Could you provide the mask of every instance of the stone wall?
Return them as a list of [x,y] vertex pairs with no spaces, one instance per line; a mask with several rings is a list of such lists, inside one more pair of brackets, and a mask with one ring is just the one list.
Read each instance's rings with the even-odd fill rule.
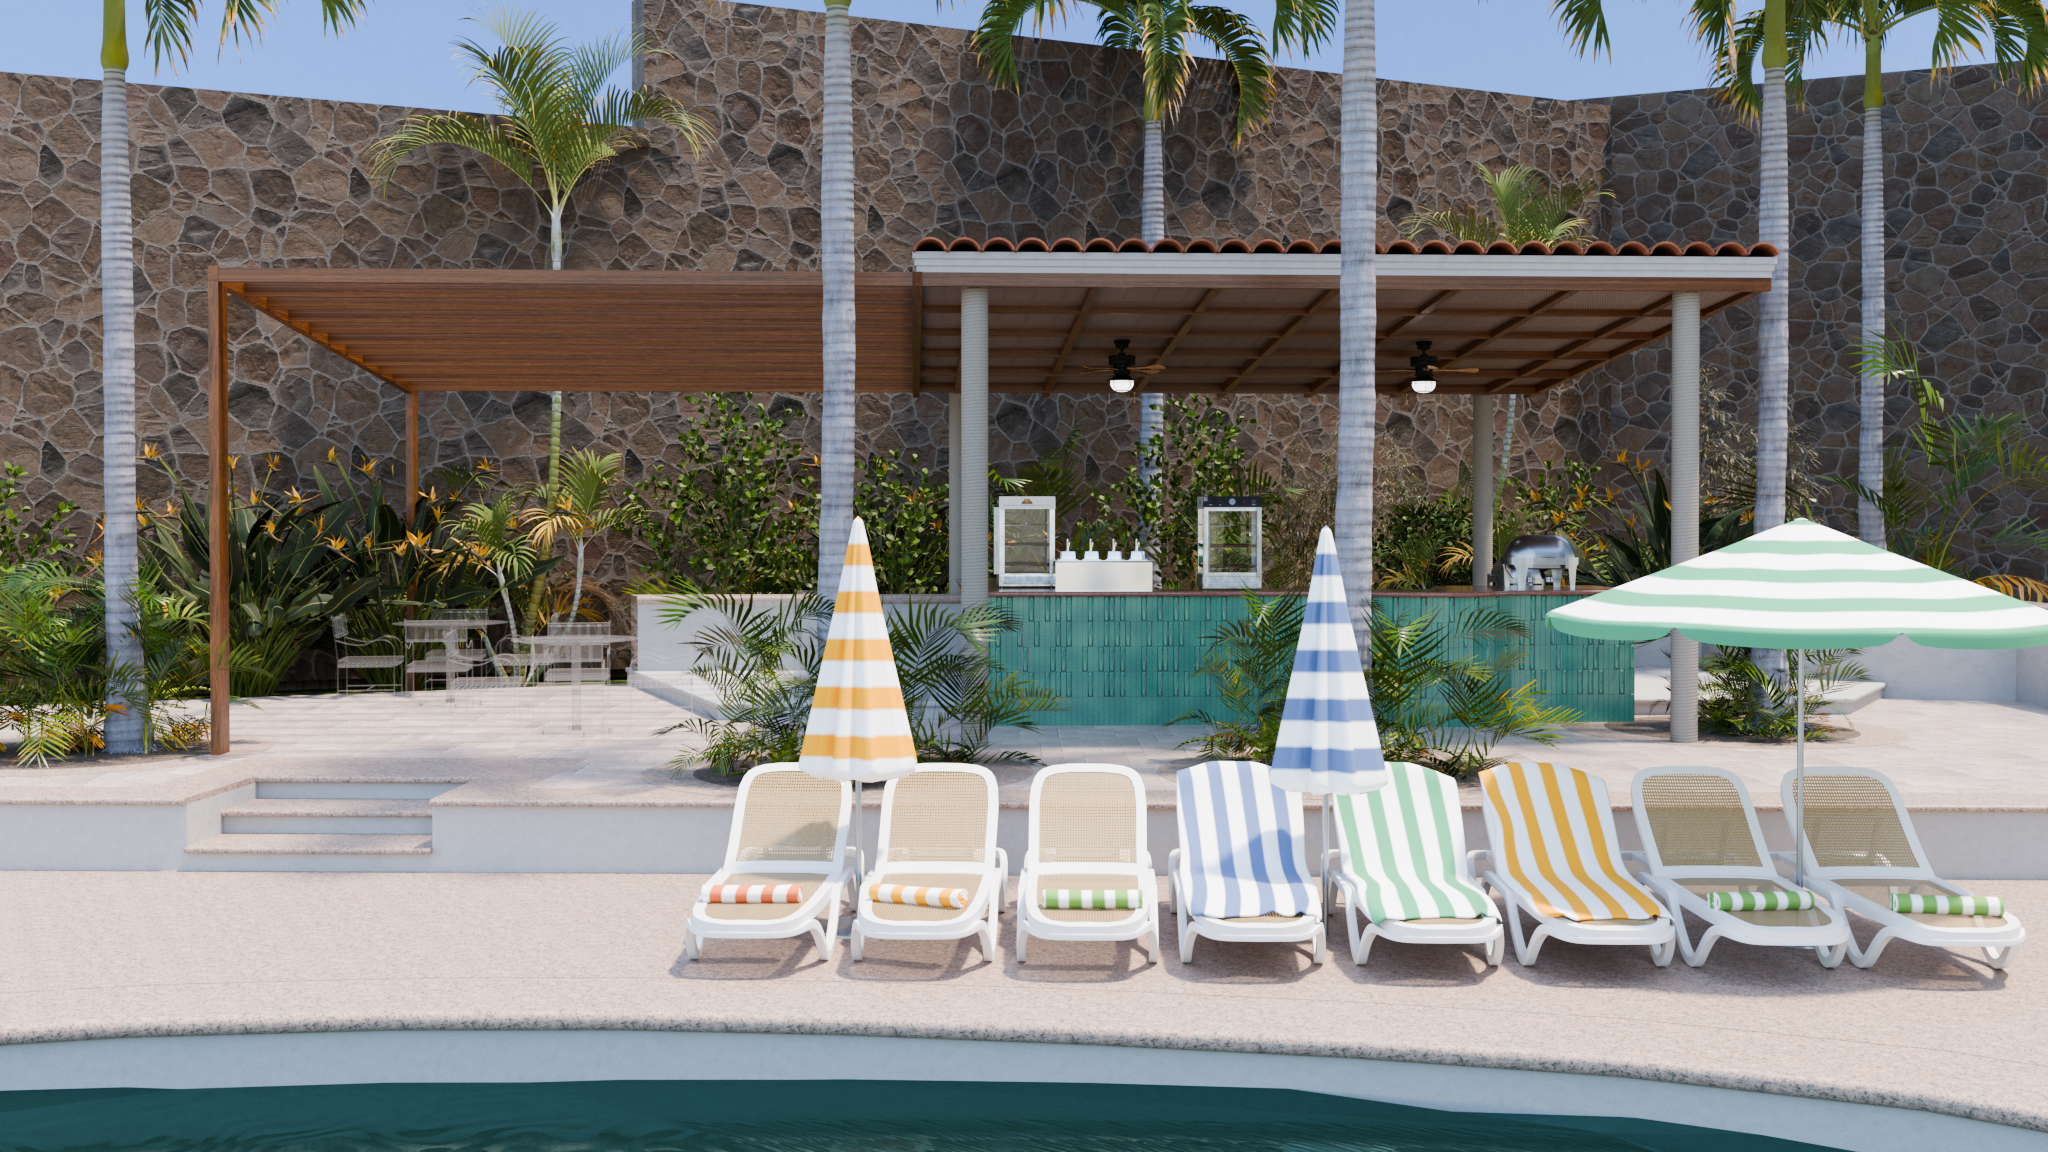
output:
[[[2044,427],[2043,335],[2048,333],[2048,92],[2021,97],[1982,67],[1965,67],[1938,81],[1923,71],[1885,77],[1887,312],[1895,331],[1917,343],[1926,367],[1962,413],[2017,414],[2038,434]],[[1859,418],[1853,354],[1860,337],[1860,187],[1863,140],[1861,77],[1813,80],[1790,117],[1792,418],[1794,436],[1815,448],[1821,475],[1855,475]],[[1615,195],[1606,219],[1615,240],[1756,241],[1758,135],[1704,91],[1613,98],[1607,179]],[[1660,459],[1666,445],[1669,352],[1659,345],[1590,377],[1578,387],[1590,427],[1608,459],[1622,449]],[[1702,361],[1726,383],[1744,421],[1754,422],[1756,312],[1749,307],[1728,310],[1705,324]],[[2043,553],[1979,540],[1973,561],[1985,570],[2048,576]],[[1844,531],[1854,531],[1853,499],[1829,485],[1822,516]],[[2007,500],[2002,516],[2048,516],[2048,492]],[[1912,409],[1910,397],[1895,393],[1887,398],[1887,425],[1895,430]]]
[[[546,262],[547,224],[532,195],[509,175],[451,148],[419,152],[381,189],[365,175],[364,150],[402,121],[409,109],[132,85],[137,265],[141,434],[188,481],[206,475],[204,278],[209,265],[531,268]],[[1020,91],[991,88],[959,31],[855,19],[854,37],[860,265],[901,270],[922,235],[1124,237],[1136,232],[1140,129],[1133,58],[1084,45],[1025,40]],[[796,269],[816,266],[820,15],[753,6],[656,0],[647,11],[654,40],[675,54],[647,61],[647,78],[715,118],[718,140],[696,161],[679,154],[672,132],[582,185],[565,226],[566,265],[573,268]],[[98,83],[5,74],[0,94],[0,458],[25,466],[35,498],[99,508]],[[1337,77],[1282,68],[1272,122],[1232,147],[1227,95],[1200,90],[1166,135],[1170,230],[1179,235],[1329,239],[1337,226]],[[334,455],[397,472],[402,398],[339,358],[231,302],[233,442],[245,477],[276,462],[275,484],[303,484]],[[1599,171],[1606,130],[1605,107],[1383,82],[1382,197],[1396,217],[1412,204],[1477,198],[1476,163],[1529,162],[1563,179]],[[545,448],[547,399],[538,393],[423,396],[424,469],[493,458],[514,482],[532,479]],[[991,459],[1006,468],[1027,462],[1079,430],[1091,481],[1110,482],[1131,463],[1136,405],[1107,397],[997,398]],[[569,394],[565,442],[625,452],[635,475],[664,455],[683,422],[676,396]],[[1259,420],[1261,461],[1327,467],[1334,439],[1335,402],[1259,396],[1238,402]],[[945,463],[943,397],[871,396],[860,400],[861,450],[906,450]],[[1406,405],[1390,406],[1389,434],[1405,441],[1432,477],[1456,476],[1458,406]],[[1565,452],[1573,426],[1560,400],[1528,413],[1538,451]],[[798,432],[815,445],[817,399],[795,396]],[[161,500],[171,480],[146,467],[143,494]],[[599,573],[624,575],[615,557]]]

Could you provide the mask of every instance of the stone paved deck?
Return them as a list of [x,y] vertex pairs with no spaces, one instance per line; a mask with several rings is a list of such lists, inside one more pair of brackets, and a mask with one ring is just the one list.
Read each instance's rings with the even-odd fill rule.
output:
[[[1378,943],[1368,967],[1353,966],[1340,936],[1321,968],[1299,946],[1200,943],[1194,965],[1179,964],[1169,915],[1162,963],[1149,967],[1132,945],[1034,942],[1029,966],[1015,963],[1010,914],[993,963],[972,942],[877,942],[866,961],[822,961],[808,940],[712,943],[699,963],[682,963],[682,919],[703,877],[670,875],[43,873],[0,873],[0,1044],[113,1037],[297,1031],[480,1028],[595,1028],[890,1035],[1332,1055],[1625,1076],[1916,1108],[2048,1131],[2048,1067],[2041,1038],[2048,1021],[2048,985],[2036,978],[2035,944],[1998,973],[1971,954],[1894,944],[1873,970],[1822,970],[1808,953],[1721,943],[1705,969],[1653,968],[1644,949],[1547,944],[1540,968],[1486,968],[1473,949]],[[2022,908],[2048,906],[2048,882],[2003,881],[1990,888]]]

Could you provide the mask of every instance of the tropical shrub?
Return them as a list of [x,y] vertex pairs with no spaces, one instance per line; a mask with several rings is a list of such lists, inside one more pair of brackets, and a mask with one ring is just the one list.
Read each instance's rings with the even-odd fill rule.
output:
[[1403,235],[1412,239],[1434,230],[1452,242],[1471,241],[1483,245],[1505,242],[1518,247],[1530,243],[1556,245],[1568,242],[1587,242],[1595,238],[1586,219],[1578,214],[1587,201],[1614,195],[1600,188],[1597,177],[1554,185],[1540,171],[1524,165],[1512,165],[1496,173],[1481,167],[1477,173],[1486,185],[1492,205],[1491,214],[1479,207],[1417,209],[1398,222]]
[[889,593],[943,593],[948,590],[949,568],[948,476],[936,469],[919,467],[915,453],[903,457],[874,453],[866,458],[855,491],[855,514],[865,521],[879,588]]
[[[1778,675],[1758,664],[1753,649],[1722,647],[1703,658],[1700,665],[1699,720],[1705,730],[1761,740],[1791,740],[1798,734],[1798,705],[1789,675]],[[1829,691],[1843,683],[1870,679],[1867,670],[1849,659],[1861,650],[1808,650],[1804,655],[1804,678],[1814,684],[1804,703],[1808,739],[1827,739],[1833,730],[1817,719]]]
[[[1463,778],[1500,762],[1489,755],[1493,744],[1512,736],[1554,745],[1558,726],[1580,722],[1576,710],[1543,705],[1533,681],[1515,685],[1513,673],[1525,660],[1528,626],[1506,613],[1489,609],[1456,614],[1445,624],[1432,613],[1401,623],[1376,606],[1367,683],[1385,754]],[[1246,618],[1225,625],[1207,639],[1211,646],[1200,671],[1216,685],[1224,704],[1220,710],[1196,709],[1172,721],[1211,724],[1211,732],[1184,742],[1211,757],[1272,760],[1299,637],[1305,600],[1298,596],[1266,597],[1246,594]],[[1453,645],[1471,646],[1478,654],[1468,658],[1451,654]]]
[[144,662],[141,667],[106,667],[103,583],[95,577],[69,574],[55,561],[42,560],[0,570],[0,721],[22,736],[12,753],[17,763],[41,766],[56,758],[103,750],[105,719],[124,705],[108,703],[110,697],[138,702],[143,714],[143,752],[187,747],[207,738],[208,722],[182,714],[171,702],[203,693],[206,677],[204,618],[186,598],[164,594],[155,572],[146,570],[133,594]]
[[1139,444],[1139,465],[1113,486],[1128,514],[1136,519],[1131,535],[1142,535],[1166,589],[1198,589],[1198,499],[1209,496],[1262,496],[1278,487],[1273,477],[1251,466],[1241,440],[1256,420],[1238,416],[1204,396],[1172,396],[1163,401],[1163,431],[1154,441]]
[[656,580],[723,593],[781,593],[808,590],[816,583],[817,468],[800,441],[787,434],[788,410],[775,411],[754,402],[751,393],[718,393],[684,398],[687,421],[676,440],[681,460],[673,467],[657,463],[635,494],[645,514],[639,536],[654,554]]
[[[1639,461],[1630,466],[1625,453],[1622,459],[1635,491],[1626,507],[1611,489],[1606,502],[1611,515],[1610,526],[1600,533],[1601,549],[1591,557],[1593,572],[1610,584],[1621,584],[1672,566],[1671,539],[1672,516],[1667,482],[1662,470],[1649,468]],[[1703,555],[1748,537],[1753,512],[1748,508],[1702,501],[1698,533],[1698,550]]]
[[78,511],[78,506],[63,499],[42,515],[37,515],[21,483],[26,473],[24,466],[8,463],[0,466],[0,571],[27,564],[64,557],[73,549],[76,532],[65,526],[70,517]]

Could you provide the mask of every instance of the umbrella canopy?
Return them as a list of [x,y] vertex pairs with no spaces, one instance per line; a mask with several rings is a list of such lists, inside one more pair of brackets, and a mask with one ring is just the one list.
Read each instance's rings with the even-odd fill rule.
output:
[[799,760],[802,771],[822,779],[870,782],[889,780],[911,774],[917,761],[863,521],[857,518],[853,522],[814,697]]
[[1324,795],[1361,793],[1381,789],[1389,780],[1347,603],[1333,534],[1327,526],[1320,533],[1298,646],[1271,766],[1271,782],[1284,790]]
[[1590,638],[1642,642],[1676,630],[1689,639],[1728,646],[1774,649],[1826,649],[1875,647],[1903,635],[1924,646],[1963,649],[2008,649],[2048,644],[2048,611],[1801,518],[1550,612],[1547,618],[1561,632]]

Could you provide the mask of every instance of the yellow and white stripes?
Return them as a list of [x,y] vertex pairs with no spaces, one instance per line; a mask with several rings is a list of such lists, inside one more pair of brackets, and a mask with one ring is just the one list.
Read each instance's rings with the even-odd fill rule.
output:
[[916,766],[916,752],[908,723],[863,520],[854,519],[819,674],[819,678],[798,763],[806,773],[825,779],[876,781],[905,776]]
[[867,885],[867,896],[873,902],[938,908],[961,909],[967,906],[970,896],[969,890],[961,888],[921,887],[877,882]]
[[1498,865],[1541,914],[1579,921],[1614,919],[1652,919],[1665,914],[1655,898],[1622,867],[1604,787],[1584,772],[1554,764],[1507,762],[1480,775],[1484,799],[1501,832],[1493,851]]

